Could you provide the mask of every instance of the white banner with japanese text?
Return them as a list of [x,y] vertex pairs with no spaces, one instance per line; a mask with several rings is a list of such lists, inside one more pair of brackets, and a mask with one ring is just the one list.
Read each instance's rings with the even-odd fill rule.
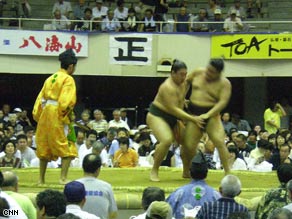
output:
[[109,51],[110,63],[120,65],[151,65],[152,61],[152,34],[138,34],[134,33],[132,34],[115,34],[109,35],[110,47]]
[[88,35],[85,33],[64,32],[50,31],[35,31],[13,30],[0,30],[0,54],[26,55],[56,56],[67,49],[72,48],[76,55],[80,57],[88,57]]

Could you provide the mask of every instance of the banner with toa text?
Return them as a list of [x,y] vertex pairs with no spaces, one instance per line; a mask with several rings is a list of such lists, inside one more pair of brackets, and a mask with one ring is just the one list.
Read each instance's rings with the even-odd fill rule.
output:
[[292,34],[237,34],[233,35],[218,35],[212,36],[211,57],[222,57],[226,59],[292,59]]

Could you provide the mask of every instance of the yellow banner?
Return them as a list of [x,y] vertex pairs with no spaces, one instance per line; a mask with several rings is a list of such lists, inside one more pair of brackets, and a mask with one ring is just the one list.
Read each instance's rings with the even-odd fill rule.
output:
[[211,57],[222,57],[226,59],[292,59],[292,34],[236,34],[234,35],[212,35]]

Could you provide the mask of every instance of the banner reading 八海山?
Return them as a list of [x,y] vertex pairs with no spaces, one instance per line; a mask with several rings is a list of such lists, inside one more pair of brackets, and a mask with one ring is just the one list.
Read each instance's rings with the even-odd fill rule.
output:
[[226,59],[292,59],[292,34],[236,34],[232,35],[216,35],[212,36],[211,57],[222,57]]

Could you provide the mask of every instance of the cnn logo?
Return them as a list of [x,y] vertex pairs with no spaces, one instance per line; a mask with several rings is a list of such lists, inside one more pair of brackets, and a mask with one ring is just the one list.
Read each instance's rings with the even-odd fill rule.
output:
[[18,216],[19,213],[18,210],[8,209],[4,209],[3,212],[3,216]]

